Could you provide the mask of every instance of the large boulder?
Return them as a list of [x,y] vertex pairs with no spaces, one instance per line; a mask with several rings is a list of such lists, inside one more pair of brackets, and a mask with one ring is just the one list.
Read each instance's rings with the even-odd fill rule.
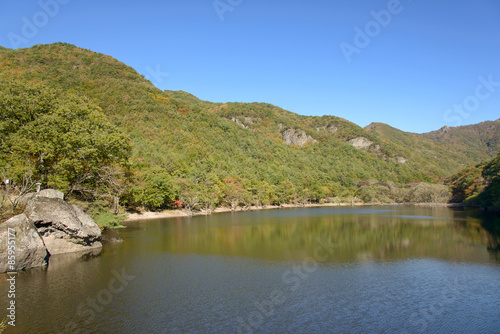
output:
[[67,203],[57,196],[46,197],[38,195],[28,202],[25,213],[29,219],[36,227],[51,255],[73,252],[87,251],[93,249],[102,247],[101,241],[101,232],[99,228],[92,218],[76,206]]
[[[47,265],[49,254],[43,241],[36,229],[33,223],[31,223],[25,214],[21,214],[10,219],[0,225],[0,273],[11,272]],[[10,258],[14,253],[15,261]],[[15,239],[15,249],[12,245]],[[11,252],[9,255],[9,245]]]
[[22,196],[19,202],[24,204],[30,201],[34,198],[36,197],[57,198],[63,200],[64,200],[64,195],[62,192],[52,189],[45,189],[38,192],[34,192],[28,193]]

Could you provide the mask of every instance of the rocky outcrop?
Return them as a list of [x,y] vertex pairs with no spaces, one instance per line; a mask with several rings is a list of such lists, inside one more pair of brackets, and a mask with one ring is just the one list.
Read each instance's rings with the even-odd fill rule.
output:
[[320,132],[321,131],[327,131],[331,133],[334,133],[338,131],[338,128],[334,126],[330,125],[326,126],[324,126],[316,127],[316,131]]
[[[250,117],[231,117],[231,119],[230,120],[243,127],[247,129],[251,129],[251,125],[255,124],[254,123],[254,118]],[[240,119],[240,118],[244,120],[243,123]]]
[[[0,273],[22,270],[47,265],[49,254],[43,241],[32,222],[31,223],[25,214],[21,214],[12,218],[0,225]],[[12,247],[12,240],[15,240],[15,247]],[[9,245],[11,252],[9,253]]]
[[58,197],[45,197],[39,195],[30,200],[26,207],[25,213],[29,220],[35,225],[47,248],[51,255],[89,250],[95,248],[101,248],[101,231],[90,216],[74,205],[68,204]]
[[440,131],[444,133],[448,133],[450,132],[450,128],[447,126],[445,126],[441,128]]
[[285,143],[289,145],[295,145],[302,146],[308,143],[317,143],[317,140],[306,134],[303,130],[291,128],[289,128],[282,133],[282,138]]
[[358,137],[348,141],[348,145],[349,144],[358,149],[368,149],[373,143],[373,142],[364,137]]

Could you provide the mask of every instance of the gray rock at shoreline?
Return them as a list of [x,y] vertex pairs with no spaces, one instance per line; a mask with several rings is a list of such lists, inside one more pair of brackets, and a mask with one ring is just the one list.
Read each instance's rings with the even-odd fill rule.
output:
[[[27,205],[24,213],[14,217],[0,225],[0,272],[15,271],[47,265],[50,255],[72,253],[79,252],[78,256],[88,253],[98,254],[102,247],[100,229],[90,216],[76,206],[65,202],[63,193],[52,189],[47,189],[36,193],[31,193],[26,196]],[[15,263],[10,267],[8,254],[9,228],[11,233],[15,231],[16,248],[15,253]]]
[[[0,273],[22,270],[46,265],[49,257],[46,247],[35,226],[29,220],[25,214],[21,214],[12,218],[0,225]],[[15,262],[12,268],[9,263],[8,245],[9,239],[9,228],[11,233],[15,233]]]
[[36,197],[40,197],[53,198],[64,200],[64,195],[62,192],[52,189],[45,189],[38,192],[34,192],[28,193],[22,196],[20,202],[21,203],[27,203]]
[[94,249],[102,247],[101,240],[101,232],[99,228],[92,218],[76,206],[68,204],[58,197],[50,197],[36,196],[29,201],[26,207],[25,213],[28,218],[36,227],[51,255],[73,252],[77,252]]

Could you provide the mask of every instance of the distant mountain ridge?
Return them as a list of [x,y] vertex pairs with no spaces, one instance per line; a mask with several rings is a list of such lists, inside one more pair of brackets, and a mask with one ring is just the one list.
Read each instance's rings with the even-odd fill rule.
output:
[[470,148],[473,148],[477,151],[471,151],[470,154],[474,159],[483,160],[494,157],[500,150],[500,119],[493,121],[488,121],[472,125],[456,127],[450,127],[446,126],[438,130],[423,134],[423,136],[437,142],[449,144],[450,148],[456,152],[461,151],[466,151]]

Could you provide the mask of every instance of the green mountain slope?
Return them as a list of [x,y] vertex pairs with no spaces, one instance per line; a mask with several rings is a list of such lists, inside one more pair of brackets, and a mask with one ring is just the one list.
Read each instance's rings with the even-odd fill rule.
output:
[[488,121],[472,125],[456,127],[444,127],[438,130],[421,135],[436,142],[447,144],[451,152],[462,153],[478,162],[490,159],[496,155],[500,149],[500,119],[493,121]]
[[[215,189],[211,196],[225,202],[229,201],[230,186],[240,186],[247,192],[260,197],[257,190],[264,189],[263,197],[275,202],[289,201],[300,196],[315,200],[326,197],[353,195],[364,181],[371,184],[388,182],[403,185],[418,181],[433,182],[476,162],[475,157],[465,155],[461,152],[450,152],[449,145],[380,125],[373,125],[366,130],[340,117],[328,116],[319,117],[301,116],[266,103],[213,103],[201,100],[188,93],[180,91],[161,91],[130,67],[111,57],[63,43],[57,43],[16,50],[0,49],[0,81],[15,78],[32,82],[39,82],[63,94],[71,93],[86,97],[101,108],[110,123],[129,135],[132,143],[131,163],[134,172],[127,201],[145,203],[146,194],[152,187],[159,190],[150,196],[161,196],[161,189],[172,188],[173,192],[165,200],[193,198],[188,196],[190,189],[199,189],[198,194],[207,193],[206,187]],[[153,207],[163,206],[159,201],[151,201]]]
[[441,177],[443,169],[447,173],[457,172],[467,166],[480,161],[471,157],[469,153],[475,150],[475,146],[465,147],[461,150],[450,150],[450,144],[436,142],[420,134],[410,133],[402,131],[382,123],[373,123],[364,128],[368,131],[379,137],[385,147],[391,147],[394,152],[398,152],[404,158],[414,162],[437,177]]

